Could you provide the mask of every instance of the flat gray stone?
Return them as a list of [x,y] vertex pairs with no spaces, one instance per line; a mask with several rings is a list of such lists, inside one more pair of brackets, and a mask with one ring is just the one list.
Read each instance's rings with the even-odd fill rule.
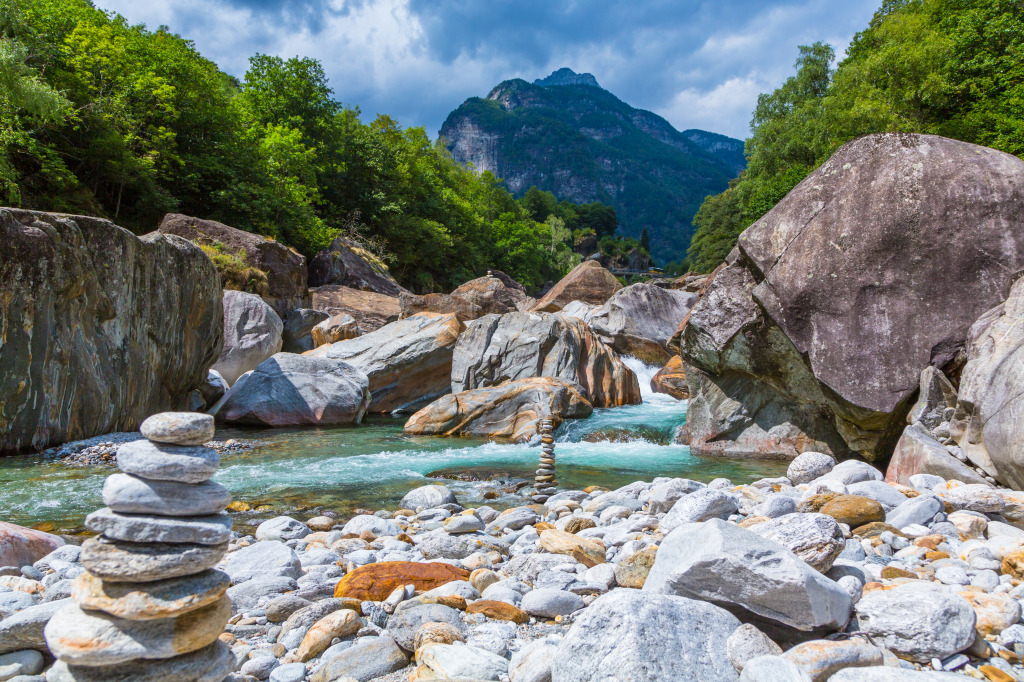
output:
[[852,607],[850,595],[837,584],[814,569],[786,548],[751,531],[718,519],[702,523],[679,526],[660,543],[655,561],[642,589],[649,593],[672,594],[711,602],[745,616],[805,632],[840,629],[848,622]]
[[850,495],[856,495],[872,499],[880,503],[886,511],[894,508],[905,502],[908,498],[891,485],[882,481],[869,480],[851,484],[846,487]]
[[257,577],[280,576],[296,579],[303,575],[298,555],[290,548],[278,541],[258,542],[229,554],[223,570],[230,576],[236,585],[243,582]]
[[738,505],[736,500],[733,496],[718,490],[704,488],[679,499],[672,508],[661,521],[659,528],[663,533],[667,534],[683,524],[700,522],[715,518],[723,519],[738,511]]
[[932,671],[919,671],[893,667],[879,666],[875,667],[854,668],[840,671],[829,678],[829,682],[964,682],[964,676],[955,673]]
[[400,670],[408,664],[410,657],[389,637],[385,635],[368,642],[359,644],[343,651],[327,663],[325,667],[315,673],[311,678],[311,682],[330,682],[350,678],[363,682]]
[[496,681],[507,673],[509,662],[501,656],[483,649],[469,646],[462,642],[456,642],[452,644],[432,644],[421,649],[417,661],[435,673],[439,679],[466,679],[486,681]]
[[328,598],[316,602],[293,613],[286,620],[278,637],[278,642],[283,641],[290,632],[297,631],[304,631],[323,618],[346,607],[344,600],[337,598]]
[[560,615],[568,615],[584,607],[584,602],[582,598],[574,593],[558,589],[534,589],[524,595],[520,607],[524,611],[530,615],[545,618],[554,618]]
[[215,431],[215,425],[213,415],[191,412],[165,412],[150,416],[141,423],[139,431],[150,441],[161,443],[183,445],[201,445],[213,439]]
[[[231,601],[233,613],[243,613],[254,609],[261,598],[272,595],[295,591],[299,587],[297,582],[290,577],[276,576],[261,576],[243,582],[229,588],[226,593]],[[310,603],[303,598],[302,602]]]
[[270,682],[302,682],[306,676],[306,665],[303,663],[290,663],[276,667],[271,673],[269,678]]
[[830,516],[818,513],[791,513],[750,527],[749,530],[765,538],[784,546],[813,568],[822,573],[827,572],[846,546],[842,531],[836,521]]
[[44,635],[44,628],[54,614],[66,605],[72,604],[70,598],[28,607],[0,621],[0,654],[26,649],[32,649],[43,652],[49,652]]
[[224,513],[183,518],[152,515],[120,514],[106,507],[89,514],[84,522],[86,527],[111,539],[138,542],[194,543],[208,545],[220,545],[230,540],[232,523],[230,516]]
[[489,523],[488,530],[497,530],[502,531],[506,529],[514,530],[518,530],[528,525],[532,525],[541,519],[534,509],[527,507],[517,507],[501,513],[496,519]]
[[136,543],[100,537],[87,539],[82,545],[81,561],[84,568],[94,575],[105,580],[137,583],[196,574],[215,566],[227,550],[227,543],[215,545],[156,543]]
[[377,537],[386,536],[395,536],[402,533],[401,528],[393,521],[389,519],[384,519],[368,514],[362,514],[356,516],[347,522],[342,530],[342,534],[353,534],[358,535],[367,530],[371,532]]
[[739,625],[739,621],[725,610],[708,603],[673,596],[652,594],[623,588],[597,598],[576,620],[558,647],[552,668],[551,682],[589,682],[593,680],[629,680],[633,682],[660,682],[664,680],[687,680],[693,682],[735,682],[739,678],[727,656],[727,639]]
[[220,456],[215,449],[199,446],[170,445],[142,440],[122,444],[117,450],[117,465],[122,472],[150,480],[171,481],[186,483],[200,483],[208,480],[215,474],[219,466]]
[[303,538],[312,532],[310,528],[303,523],[293,518],[286,516],[279,516],[263,522],[257,527],[255,537],[258,541],[267,540],[275,540],[284,541]]
[[923,494],[916,497],[909,499],[886,513],[886,522],[899,530],[913,524],[927,525],[943,508],[942,502],[938,498],[931,495]]
[[38,675],[44,668],[44,659],[41,653],[33,649],[27,649],[6,654],[0,654],[0,680],[8,680],[17,676],[25,676]]
[[208,570],[198,574],[143,583],[115,582],[104,582],[90,573],[84,573],[74,581],[72,596],[76,604],[83,609],[103,612],[129,620],[144,620],[173,617],[209,605],[222,597],[230,585],[230,578],[221,571]]
[[459,514],[443,521],[443,527],[444,531],[449,534],[462,534],[473,533],[484,530],[485,525],[476,515]]
[[104,503],[114,511],[122,513],[151,514],[174,516],[191,516],[212,514],[223,511],[231,500],[229,491],[221,485],[212,481],[195,484],[188,484],[166,481],[150,481],[126,474],[113,474],[106,479],[102,493]]
[[479,551],[497,551],[502,553],[507,552],[507,545],[495,538],[484,535],[468,535],[464,534],[452,535],[443,530],[440,529],[418,535],[418,546],[425,558],[430,559],[442,558],[455,559],[463,559]]
[[161,659],[170,658],[206,647],[216,641],[231,615],[229,599],[223,597],[213,604],[177,617],[138,621],[125,620],[97,611],[85,611],[72,602],[63,606],[46,625],[44,632],[50,651],[59,659],[70,665],[100,666],[115,665],[138,659]]
[[154,660],[141,659],[113,666],[89,666],[69,665],[59,660],[47,673],[47,682],[138,682],[142,680],[149,682],[221,682],[234,668],[235,658],[227,644],[220,641],[216,642],[196,651],[176,657]]
[[269,621],[273,623],[282,623],[295,612],[311,604],[309,600],[294,595],[286,594],[282,594],[281,596],[274,598],[267,603],[265,609],[266,615]]

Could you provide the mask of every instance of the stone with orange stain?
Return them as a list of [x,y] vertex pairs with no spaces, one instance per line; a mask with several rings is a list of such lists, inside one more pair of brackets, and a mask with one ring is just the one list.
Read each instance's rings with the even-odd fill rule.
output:
[[227,574],[216,570],[208,570],[198,574],[145,583],[124,583],[103,581],[87,571],[75,578],[72,585],[72,597],[78,605],[85,609],[102,611],[128,620],[149,620],[173,617],[211,604],[222,598],[232,581]]
[[1022,613],[1021,605],[1015,599],[1004,593],[992,594],[965,589],[959,593],[970,603],[976,614],[975,628],[982,636],[999,634],[1003,630],[1020,621]]
[[343,638],[356,633],[360,629],[361,624],[355,611],[348,609],[342,609],[331,613],[314,623],[303,638],[295,654],[296,661],[305,662],[319,655],[329,647],[334,638]]
[[783,653],[782,657],[791,661],[808,674],[813,682],[824,682],[834,673],[843,668],[882,666],[883,655],[880,649],[859,637],[843,641],[816,640],[799,644]]
[[375,563],[356,568],[341,579],[335,589],[334,597],[348,597],[364,601],[384,601],[397,587],[412,584],[419,591],[428,591],[453,581],[467,580],[471,572],[445,563],[433,562],[410,562],[399,561]]
[[502,601],[490,600],[478,600],[468,605],[466,611],[470,614],[480,613],[488,618],[512,622],[522,624],[529,621],[529,615],[517,607]]
[[944,536],[938,535],[928,535],[915,539],[912,544],[931,550],[936,550],[939,544],[946,541],[945,540]]
[[467,603],[465,598],[460,595],[443,595],[436,598],[436,603],[459,610],[465,611],[467,608]]
[[1002,573],[1018,579],[1024,578],[1024,550],[1018,550],[1008,554],[1003,558],[1002,565]]
[[982,665],[977,669],[991,682],[1016,682],[1016,678],[992,665]]
[[29,579],[22,576],[0,576],[0,587],[7,587],[14,591],[24,592],[30,594],[40,594],[45,591],[45,587],[41,582]]
[[752,516],[740,521],[737,525],[743,528],[749,528],[768,521],[770,519],[765,516]]
[[541,532],[539,541],[541,548],[553,554],[560,554],[570,556],[589,568],[606,561],[605,554],[605,548],[601,542],[580,537],[571,533],[554,529],[548,529]]
[[937,561],[937,560],[949,558],[949,554],[943,551],[930,551],[925,553],[925,559],[929,561]]
[[122,663],[135,659],[160,659],[174,657],[200,649],[216,642],[231,615],[230,598],[224,596],[212,604],[176,617],[141,621],[130,621],[97,611],[85,611],[72,602],[66,605],[51,618],[43,631],[51,653],[68,665],[102,666]]
[[819,512],[833,517],[837,522],[846,524],[853,528],[859,527],[875,522],[883,522],[885,518],[885,511],[879,502],[866,497],[854,495],[839,495],[826,503],[820,508]]
[[689,398],[689,391],[686,378],[685,368],[682,359],[679,355],[674,355],[654,376],[649,383],[653,391],[666,394],[681,400]]

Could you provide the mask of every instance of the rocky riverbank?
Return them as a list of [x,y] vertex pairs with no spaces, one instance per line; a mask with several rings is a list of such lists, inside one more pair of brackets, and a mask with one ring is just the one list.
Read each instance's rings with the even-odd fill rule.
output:
[[[562,490],[541,506],[528,503],[499,512],[485,505],[465,509],[447,488],[435,484],[410,491],[398,508],[343,519],[278,517],[262,523],[251,536],[233,533],[224,558],[215,566],[230,578],[231,617],[220,640],[232,648],[234,682],[435,679],[509,680],[673,679],[714,680],[922,680],[961,677],[1004,681],[1022,678],[1024,573],[1024,494],[927,475],[913,475],[907,485],[884,483],[881,471],[859,461],[837,463],[825,454],[805,453],[792,462],[786,476],[738,484],[721,478],[706,484],[684,479],[641,480],[616,490]],[[47,646],[42,627],[93,570],[88,554],[66,545],[30,565],[0,569],[0,680],[72,679],[43,671]]]
[[[143,439],[143,435],[137,432],[117,432],[71,442],[42,451],[40,455],[46,459],[57,460],[68,466],[76,466],[115,465],[117,448],[123,444]],[[228,452],[241,452],[258,447],[255,441],[233,438],[222,441],[210,441],[203,446],[211,448],[222,454]]]

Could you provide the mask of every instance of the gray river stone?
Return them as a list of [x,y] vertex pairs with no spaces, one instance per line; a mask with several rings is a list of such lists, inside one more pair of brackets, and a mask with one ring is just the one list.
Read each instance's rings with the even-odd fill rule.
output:
[[763,656],[749,660],[740,677],[740,682],[813,682],[811,677],[796,664],[784,658],[777,656]]
[[[653,514],[668,512],[679,499],[684,496],[706,487],[706,485],[689,479],[677,478],[661,483],[656,484],[650,489],[649,511]],[[551,506],[551,499],[547,503]]]
[[926,671],[919,671],[893,667],[878,666],[874,667],[853,668],[839,671],[829,678],[829,682],[963,682],[965,676],[948,672]]
[[223,569],[236,584],[259,577],[272,576],[281,576],[296,579],[303,575],[298,555],[289,547],[278,541],[262,541],[245,547],[230,554]]
[[256,530],[255,536],[258,541],[269,540],[277,540],[284,541],[303,538],[312,532],[310,528],[303,523],[293,518],[286,516],[279,516],[260,523]]
[[[262,597],[298,590],[298,583],[292,578],[280,576],[263,576],[242,582],[229,588],[226,593],[231,601],[233,613],[243,613],[254,609]],[[299,599],[300,602],[309,603],[306,599]]]
[[588,682],[601,679],[630,680],[634,682],[652,682],[664,680],[689,680],[695,682],[725,682],[738,680],[738,675],[727,657],[727,640],[740,624],[733,615],[714,605],[681,597],[651,594],[635,590],[616,590],[601,597],[591,604],[575,622],[560,644],[552,668],[552,682]]
[[389,617],[387,625],[387,632],[401,648],[409,652],[413,652],[416,632],[423,623],[434,622],[447,623],[465,633],[465,626],[462,621],[460,612],[455,609],[439,604],[428,604],[406,609]]
[[212,415],[193,412],[165,412],[150,416],[141,423],[139,429],[143,436],[149,440],[161,443],[183,445],[201,445],[213,439],[215,432],[215,423]]
[[445,504],[458,504],[456,497],[447,487],[441,485],[427,485],[410,490],[401,500],[400,507],[416,511],[421,508],[428,509],[439,507]]
[[924,663],[930,662],[932,658],[945,658],[966,649],[974,641],[976,616],[969,602],[961,596],[935,584],[920,582],[897,586],[890,590],[877,590],[865,593],[856,606],[859,628],[871,636],[883,640],[886,647],[901,657]]
[[136,660],[113,666],[92,666],[70,665],[59,660],[47,673],[47,682],[137,682],[142,679],[148,682],[221,682],[234,668],[235,659],[228,645],[219,640],[205,647],[190,653],[170,658],[154,660]]
[[216,546],[181,543],[133,543],[101,537],[87,539],[82,545],[81,561],[84,568],[94,575],[105,580],[138,583],[195,574],[215,566],[227,550],[227,542]]
[[852,602],[850,595],[833,581],[816,571],[786,548],[751,531],[718,519],[681,526],[665,537],[658,550],[655,561],[643,587],[643,592],[679,595],[712,602],[749,618],[802,631],[835,630],[845,626],[851,614]]
[[199,484],[188,484],[165,481],[148,481],[131,475],[118,473],[110,476],[105,481],[102,493],[104,503],[114,511],[123,513],[152,514],[175,516],[189,516],[213,514],[222,511],[231,501],[230,493],[225,487],[210,480]]
[[21,676],[29,676],[39,674],[44,668],[44,659],[42,654],[35,650],[27,649],[6,654],[0,654],[0,679],[7,680]]
[[367,682],[372,679],[380,677],[404,668],[408,663],[410,657],[386,634],[369,642],[359,644],[343,651],[331,660],[311,677],[311,682],[329,682],[351,678],[361,682]]
[[886,523],[900,529],[916,524],[925,525],[939,513],[943,510],[943,504],[938,498],[931,495],[924,494],[907,500],[886,513]]
[[683,524],[700,522],[715,518],[725,518],[738,511],[738,504],[733,496],[718,490],[705,488],[680,498],[662,520],[659,527],[663,533],[667,534]]
[[419,541],[418,546],[425,558],[430,559],[442,558],[455,559],[463,559],[478,551],[508,551],[506,545],[489,536],[483,535],[450,534],[443,530],[439,529],[418,535]]
[[574,593],[558,589],[534,589],[524,595],[520,608],[530,615],[545,618],[554,618],[560,615],[567,615],[584,607],[584,602],[582,598]]
[[836,521],[828,515],[816,513],[792,513],[752,526],[749,530],[787,548],[813,568],[822,573],[827,572],[845,547],[845,540],[841,529]]
[[891,485],[882,481],[869,480],[851,484],[847,488],[849,494],[870,498],[880,503],[886,511],[890,510],[907,501],[908,498]]
[[142,440],[136,440],[122,445],[118,448],[116,458],[118,467],[122,472],[150,480],[171,481],[183,483],[201,483],[211,478],[218,471],[220,456],[215,449],[199,446],[170,445]]
[[826,475],[836,466],[836,460],[828,454],[809,451],[796,456],[789,465],[786,475],[794,486],[809,482]]
[[103,508],[88,515],[84,523],[88,529],[112,539],[145,543],[156,542],[181,543],[194,543],[208,545],[218,545],[230,541],[232,522],[230,516],[225,513],[191,517],[171,517],[151,515],[134,515],[117,513],[108,508]]
[[32,649],[47,653],[48,649],[44,636],[44,628],[55,613],[65,606],[72,603],[70,599],[64,599],[29,607],[0,621],[0,654],[26,649]]
[[782,655],[783,649],[755,626],[750,624],[743,624],[732,633],[727,641],[727,654],[730,661],[738,672],[742,672],[747,662],[755,658],[766,656],[773,656]]
[[365,531],[369,531],[378,537],[385,536],[395,536],[402,533],[401,528],[393,521],[389,519],[384,519],[368,514],[362,514],[354,517],[346,523],[342,530],[342,534],[353,534],[358,535]]
[[98,611],[85,611],[73,603],[66,604],[47,624],[44,633],[51,652],[59,659],[71,665],[101,666],[118,664],[141,658],[152,659],[170,658],[206,647],[217,640],[230,616],[230,603],[226,596],[216,602],[200,609],[172,618],[137,621],[124,620]]
[[282,625],[282,629],[278,637],[278,641],[282,641],[290,632],[298,630],[303,631],[331,613],[347,608],[344,600],[336,598],[328,598],[311,604],[296,611],[289,616]]

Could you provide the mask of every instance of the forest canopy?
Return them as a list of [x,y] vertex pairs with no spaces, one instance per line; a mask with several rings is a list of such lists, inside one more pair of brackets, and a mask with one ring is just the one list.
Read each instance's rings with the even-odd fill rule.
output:
[[691,269],[707,273],[723,261],[742,231],[760,218],[841,145],[863,134],[883,132],[931,133],[991,147],[1019,156],[1024,154],[1024,4],[1016,0],[886,0],[866,29],[855,36],[844,59],[836,66],[834,48],[821,43],[800,47],[795,74],[774,92],[760,95],[751,122],[751,137],[746,141],[747,169],[722,193],[706,198],[694,219],[696,230],[687,255]]
[[310,257],[328,244],[341,229],[356,233],[376,247],[401,283],[420,291],[450,288],[492,268],[503,270],[528,286],[537,287],[562,275],[580,259],[571,250],[571,232],[548,220],[550,214],[615,232],[615,211],[603,205],[576,206],[562,202],[542,216],[544,206],[518,202],[491,173],[476,174],[456,163],[441,143],[431,141],[422,127],[405,128],[385,114],[364,124],[357,107],[340,104],[317,60],[254,55],[241,81],[222,72],[189,41],[162,27],[151,30],[99,9],[86,0],[5,0],[0,6],[0,202],[25,208],[104,216],[141,233],[153,230],[165,213],[174,211],[211,219],[277,239]]

